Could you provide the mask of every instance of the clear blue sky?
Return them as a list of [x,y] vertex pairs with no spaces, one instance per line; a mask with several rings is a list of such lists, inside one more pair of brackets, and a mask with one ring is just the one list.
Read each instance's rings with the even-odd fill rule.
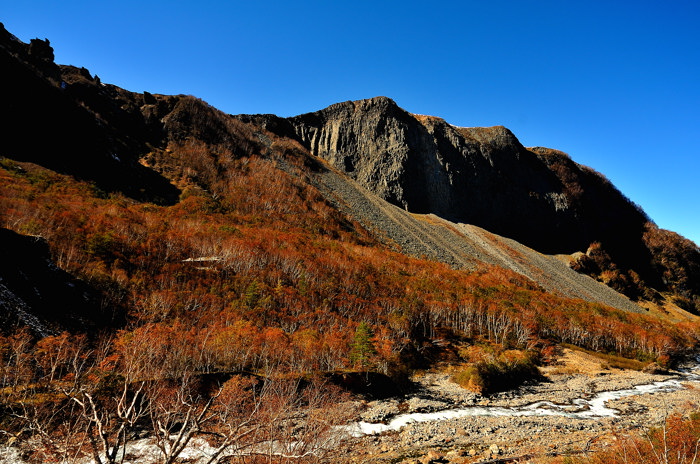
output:
[[672,229],[700,244],[700,4],[697,0],[639,1],[458,1],[450,2],[359,0],[351,2],[321,1],[136,1],[103,2],[6,0],[0,10],[0,19],[8,30],[26,42],[35,37],[51,39],[59,63],[84,66],[103,80],[131,90],[171,94],[192,94],[229,113],[271,113],[288,116],[316,110],[336,102],[386,95],[410,112],[440,116],[456,126],[506,125],[525,145],[554,147],[570,154],[574,160],[602,172],[627,196],[642,206],[660,227]]

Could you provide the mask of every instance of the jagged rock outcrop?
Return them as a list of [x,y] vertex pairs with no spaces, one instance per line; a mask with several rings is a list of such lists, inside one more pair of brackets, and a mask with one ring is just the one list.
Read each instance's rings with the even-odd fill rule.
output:
[[[381,197],[412,212],[431,213],[450,220],[474,224],[516,239],[545,252],[572,252],[587,248],[592,241],[601,240],[599,231],[610,226],[619,230],[622,224],[601,224],[597,221],[588,222],[581,201],[566,183],[568,177],[589,175],[562,153],[532,151],[525,148],[509,130],[501,126],[482,128],[467,128],[455,127],[438,118],[410,114],[384,96],[373,99],[336,104],[317,112],[288,119],[297,137],[314,155],[324,158]],[[646,217],[626,201],[622,209],[631,210],[639,229],[646,221]],[[613,187],[607,196],[622,196]],[[554,164],[565,174],[550,168]],[[564,160],[552,162],[555,157]]]
[[[320,111],[282,120],[272,115],[236,116],[244,121],[259,125],[281,136],[296,138],[314,155],[324,159],[382,198],[411,212],[432,213],[449,220],[476,224],[498,233],[516,238],[545,251],[552,251],[559,248],[542,235],[542,226],[527,228],[527,223],[551,225],[552,211],[559,211],[558,216],[572,216],[560,181],[535,154],[524,148],[509,130],[501,126],[486,128],[457,128],[438,118],[409,114],[386,96],[367,100],[339,103]],[[587,246],[586,240],[578,240],[572,251]]]
[[48,41],[34,39],[27,45],[8,32],[0,25],[0,67],[3,71],[0,93],[3,103],[3,136],[0,140],[0,155],[19,160],[34,162],[58,171],[92,181],[107,191],[120,191],[135,198],[162,203],[172,203],[177,200],[179,192],[169,181],[139,163],[139,158],[150,149],[149,145],[163,137],[158,132],[159,121],[149,121],[139,109],[143,104],[143,96],[122,90],[115,86],[104,85],[84,68],[56,65],[53,61],[53,51]]

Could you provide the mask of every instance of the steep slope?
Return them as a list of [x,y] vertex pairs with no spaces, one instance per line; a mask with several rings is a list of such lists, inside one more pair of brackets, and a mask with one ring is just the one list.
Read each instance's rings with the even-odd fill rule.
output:
[[112,323],[120,316],[114,312],[102,310],[98,293],[87,285],[56,266],[51,260],[47,243],[39,237],[24,236],[0,227],[0,332],[8,332],[18,327],[27,326],[36,333],[44,336],[57,331],[69,329],[103,328]]
[[641,312],[641,308],[619,293],[587,276],[577,273],[559,259],[542,254],[513,240],[496,235],[476,226],[460,223],[453,223],[432,214],[420,215],[410,213],[375,196],[357,183],[333,169],[318,171],[313,177],[319,186],[338,207],[346,211],[388,244],[405,253],[446,263],[457,268],[474,269],[485,263],[514,271],[528,278],[549,292],[571,298],[578,298],[632,312]]
[[[472,224],[516,240],[541,252],[553,254],[587,253],[582,262],[575,262],[573,266],[634,298],[659,299],[655,290],[677,293],[688,301],[687,307],[700,309],[700,273],[698,269],[700,250],[696,245],[658,229],[640,209],[617,190],[605,177],[591,169],[573,162],[565,153],[540,147],[527,149],[504,127],[478,128],[455,127],[438,118],[410,114],[384,96],[371,99],[337,104],[320,111],[283,120],[270,116],[241,116],[242,120],[258,124],[280,135],[295,138],[309,150],[380,197],[410,212],[423,214],[430,213],[451,221]],[[657,246],[662,242],[675,260],[662,259]],[[652,246],[650,236],[658,237]]]

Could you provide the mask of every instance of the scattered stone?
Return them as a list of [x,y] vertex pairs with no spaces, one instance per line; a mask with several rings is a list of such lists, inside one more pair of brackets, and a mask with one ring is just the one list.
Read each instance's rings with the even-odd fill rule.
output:
[[443,461],[444,457],[441,453],[435,450],[431,450],[419,461],[423,464],[429,464],[441,462]]
[[[503,416],[473,416],[430,422],[417,422],[409,424],[396,434],[384,434],[382,438],[366,436],[355,443],[356,456],[362,456],[358,462],[385,464],[396,462],[403,464],[461,464],[481,459],[485,461],[502,459],[504,455],[525,455],[535,449],[557,454],[568,449],[582,450],[593,437],[605,437],[609,444],[609,432],[658,423],[668,416],[668,412],[684,405],[698,393],[688,389],[622,398],[609,401],[608,406],[621,412],[619,417],[573,420],[567,417],[549,416],[524,416],[515,418]],[[591,382],[591,374],[572,374],[551,378],[550,382],[529,385],[514,394],[490,397],[491,405],[504,408],[521,406],[541,401],[550,401],[557,404],[570,404],[572,399],[585,397],[587,393],[593,395],[600,391],[627,389],[633,385],[649,383],[669,378],[635,371],[612,372],[610,376],[595,376],[595,382]],[[417,381],[419,393],[412,398],[412,407],[430,407],[431,403],[444,403],[447,409],[458,407],[449,399],[453,397],[452,385],[441,374],[430,373],[421,375]],[[406,412],[408,400],[399,399],[383,401],[400,410],[399,414]],[[451,450],[442,450],[443,456],[438,460],[439,454],[428,455],[426,450],[443,448],[448,442]],[[382,411],[381,402],[368,404],[367,410]],[[396,455],[415,456],[419,457],[396,459]],[[360,454],[365,446],[369,452]],[[464,449],[461,455],[456,450]],[[658,399],[663,395],[664,402]],[[346,464],[350,461],[338,461]]]
[[411,397],[407,402],[408,412],[412,413],[415,412],[432,412],[440,410],[445,409],[450,405],[442,401],[431,400],[418,397]]
[[374,401],[367,404],[367,408],[360,416],[361,420],[372,423],[376,423],[383,422],[400,413],[398,401],[394,400],[388,401]]
[[665,369],[655,362],[653,362],[645,366],[642,370],[642,372],[649,374],[658,375],[664,375],[668,374],[668,370],[666,369]]

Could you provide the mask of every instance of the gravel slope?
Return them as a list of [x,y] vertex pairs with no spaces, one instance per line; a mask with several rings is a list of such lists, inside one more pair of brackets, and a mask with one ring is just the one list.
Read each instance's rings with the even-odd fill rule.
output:
[[517,272],[529,278],[547,290],[567,297],[578,298],[607,305],[627,311],[640,312],[644,310],[619,293],[587,276],[576,273],[556,257],[542,254],[513,240],[502,237],[472,225],[453,223],[433,215],[417,215],[409,213],[379,198],[362,187],[356,182],[330,167],[315,174],[314,180],[318,188],[338,207],[372,231],[385,243],[406,254],[443,262],[455,268],[474,269],[481,263],[497,265]]

